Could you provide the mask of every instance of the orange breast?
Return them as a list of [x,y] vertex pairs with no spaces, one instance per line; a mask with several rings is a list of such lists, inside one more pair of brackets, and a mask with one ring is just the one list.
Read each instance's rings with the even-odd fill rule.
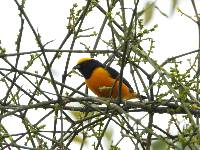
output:
[[[102,68],[99,67],[94,70],[90,78],[84,81],[90,90],[98,96],[101,97],[108,97],[117,98],[118,95],[119,81],[115,81],[117,80],[112,78],[111,77],[107,71]],[[139,96],[136,93],[132,92],[130,92],[128,87],[123,83],[122,84],[122,90],[121,95],[122,93],[122,99],[129,99],[136,98]]]

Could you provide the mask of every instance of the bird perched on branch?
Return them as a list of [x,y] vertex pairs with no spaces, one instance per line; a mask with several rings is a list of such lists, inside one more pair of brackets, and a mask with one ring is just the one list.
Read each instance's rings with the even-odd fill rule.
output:
[[[117,98],[119,93],[118,94],[119,88],[119,72],[118,72],[114,69],[108,66],[106,66],[100,62],[94,59],[90,58],[82,58],[78,61],[77,65],[72,68],[74,69],[78,69],[85,79],[85,82],[88,88],[95,94],[100,97],[113,98]],[[125,78],[122,78],[121,97],[125,100],[133,99],[137,98],[144,99],[147,97],[138,94],[135,92],[129,83]]]

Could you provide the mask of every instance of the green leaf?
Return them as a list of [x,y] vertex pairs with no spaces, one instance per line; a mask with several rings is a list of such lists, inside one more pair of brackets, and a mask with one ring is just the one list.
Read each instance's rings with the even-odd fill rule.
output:
[[74,116],[72,117],[76,117],[74,118],[78,120],[81,119],[83,117],[84,113],[76,111],[70,113]]
[[107,130],[106,131],[105,133],[106,143],[109,148],[112,144],[113,138],[113,132],[112,128],[110,128]]
[[168,149],[168,145],[164,142],[160,140],[156,140],[158,141],[153,142],[152,146],[152,150],[167,150]]
[[[83,142],[85,143],[83,144],[85,144],[89,143],[87,141],[87,139],[83,139],[81,136],[77,135],[76,137],[75,135],[74,142],[81,144]],[[84,140],[85,141],[83,141],[83,140]]]
[[149,23],[153,16],[154,11],[155,7],[154,3],[147,2],[145,5],[144,19],[144,24],[145,24]]
[[120,148],[114,145],[110,145],[112,146],[108,149],[111,150],[120,150]]
[[170,0],[172,1],[171,4],[172,5],[171,8],[171,14],[173,14],[175,10],[178,3],[178,0]]
[[81,144],[80,143],[82,142],[83,138],[81,136],[77,136],[74,138],[74,142]]
[[110,140],[111,142],[113,135],[113,131],[110,127],[105,133],[105,138],[106,136],[107,140]]

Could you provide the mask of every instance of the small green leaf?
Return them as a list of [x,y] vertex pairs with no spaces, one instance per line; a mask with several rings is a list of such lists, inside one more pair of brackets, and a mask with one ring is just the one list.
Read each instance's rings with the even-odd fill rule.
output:
[[113,138],[113,132],[112,128],[109,128],[108,131],[107,129],[105,133],[106,143],[108,146],[109,148],[112,144]]
[[82,112],[74,111],[70,113],[74,116],[72,117],[76,117],[74,118],[78,120],[81,118],[82,118],[83,114]]
[[171,14],[173,14],[175,10],[178,3],[178,0],[170,0],[172,1],[171,4],[172,5],[171,8]]
[[77,136],[74,138],[74,142],[79,143],[81,143],[83,139],[81,138],[83,137]]
[[81,144],[83,141],[84,139],[84,144],[87,144],[87,140],[82,138],[82,137],[78,135],[74,138],[74,142]]
[[108,149],[111,150],[122,150],[120,148],[114,145],[110,145],[112,146]]
[[147,2],[145,5],[144,19],[144,23],[146,24],[149,23],[153,16],[155,6],[154,3]]
[[158,141],[153,142],[152,146],[152,150],[167,150],[168,146],[166,143],[160,140],[156,140]]

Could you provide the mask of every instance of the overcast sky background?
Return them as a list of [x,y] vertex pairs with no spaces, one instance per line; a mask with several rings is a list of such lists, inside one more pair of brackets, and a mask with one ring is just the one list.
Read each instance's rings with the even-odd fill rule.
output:
[[[177,11],[172,15],[168,18],[164,17],[157,11],[155,11],[154,17],[147,27],[151,27],[155,24],[159,24],[158,25],[157,31],[151,34],[155,42],[155,48],[152,57],[158,60],[159,64],[165,60],[169,57],[191,51],[192,50],[198,49],[198,38],[197,25],[189,19],[177,12]],[[69,15],[69,10],[75,2],[80,6],[86,3],[82,0],[27,0],[26,3],[25,10],[33,25],[39,32],[42,38],[43,43],[53,40],[55,40],[46,47],[49,48],[58,48],[58,47],[65,36],[67,32],[66,28],[67,22],[67,18]],[[20,24],[20,20],[18,16],[19,12],[18,11],[15,3],[11,0],[0,0],[0,17],[1,21],[0,28],[0,38],[2,47],[6,48],[7,53],[15,53],[15,43],[19,28]],[[34,41],[34,37],[32,33],[27,24],[25,24],[25,32],[24,32],[21,51],[29,51],[38,49],[36,44]],[[85,24],[85,28],[95,26],[98,30],[99,23],[97,19],[103,19],[103,17],[98,15],[101,14],[97,12],[89,17],[87,24]],[[178,7],[182,9],[186,13],[190,15],[194,16],[193,8],[189,0],[184,1],[180,0]],[[164,12],[170,15],[170,5],[169,1],[165,1],[157,0],[157,6]],[[62,64],[62,60],[53,66],[53,70],[57,77],[60,81],[64,69]],[[70,66],[71,67],[73,66],[79,57],[83,57],[83,55],[74,55]],[[9,129],[14,132],[18,131],[20,127],[16,125],[14,129],[12,124],[8,124]],[[84,47],[77,42],[75,49],[83,50]],[[71,83],[71,85],[78,85],[84,80],[82,79],[78,80],[70,80],[75,81],[78,83]],[[24,58],[25,59],[20,61],[22,70],[24,65],[28,59]],[[86,39],[85,42],[93,45],[91,39]],[[0,67],[4,67],[4,62],[0,60]],[[69,44],[64,45],[64,49],[69,49]],[[16,120],[14,124],[20,124],[20,120]],[[105,48],[105,45],[101,47],[101,44],[98,48]],[[2,92],[0,90],[0,98],[4,96],[1,96]],[[40,113],[34,112],[36,116]],[[103,58],[96,58],[102,61]],[[141,9],[144,4],[140,4]],[[39,68],[41,66],[35,66]]]

